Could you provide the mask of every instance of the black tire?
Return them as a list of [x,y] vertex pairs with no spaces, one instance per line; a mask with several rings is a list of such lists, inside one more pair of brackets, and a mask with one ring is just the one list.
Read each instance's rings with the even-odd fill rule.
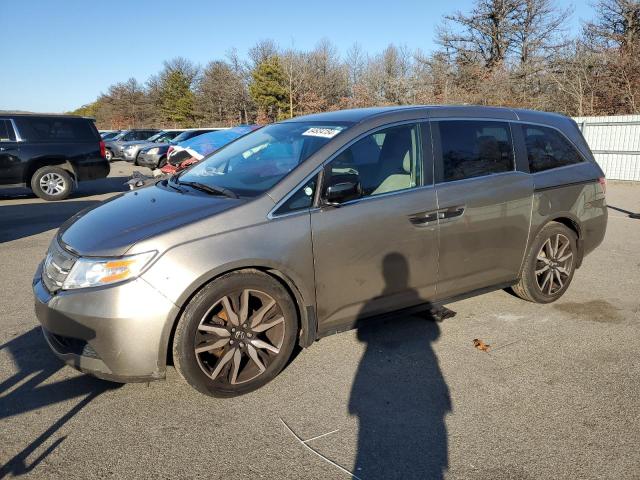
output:
[[[566,291],[573,277],[578,253],[576,233],[563,224],[556,222],[550,222],[542,228],[533,241],[526,256],[520,278],[517,284],[512,287],[512,291],[522,299],[537,303],[551,303],[560,298]],[[557,254],[553,253],[556,239],[559,239],[559,246],[555,249]]]
[[166,156],[164,156],[159,159],[156,169],[157,168],[161,169],[163,167],[167,164],[167,160]]
[[[287,363],[293,351],[298,331],[298,321],[295,306],[287,290],[275,278],[256,270],[243,270],[224,275],[204,287],[188,304],[176,327],[173,345],[173,360],[177,371],[190,385],[203,394],[218,397],[231,397],[248,393],[259,388],[277,376]],[[243,316],[241,305],[245,291],[256,292],[247,295],[244,327],[233,322],[237,311],[239,321]],[[252,319],[257,319],[261,307],[267,312],[252,330]],[[229,299],[231,316],[227,312],[223,298]],[[268,343],[269,347],[262,346],[257,342]],[[266,308],[271,301],[275,302],[271,308]],[[197,353],[196,348],[209,350]],[[277,349],[277,353],[272,352],[269,348]],[[264,326],[268,329],[259,332]],[[224,344],[213,349],[219,343]],[[265,297],[252,296],[259,294]]]
[[30,182],[31,189],[38,197],[48,201],[52,201],[63,200],[69,197],[73,188],[73,180],[69,172],[59,167],[51,166],[45,166],[38,169],[33,175]]
[[109,162],[113,161],[113,154],[111,150],[107,148],[106,150],[105,148],[105,159]]

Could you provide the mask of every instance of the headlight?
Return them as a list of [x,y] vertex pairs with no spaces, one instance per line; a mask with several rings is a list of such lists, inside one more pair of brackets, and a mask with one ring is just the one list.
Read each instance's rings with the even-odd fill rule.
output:
[[157,252],[153,251],[139,254],[126,256],[117,258],[103,258],[99,259],[91,258],[80,258],[76,261],[63,284],[61,289],[73,289],[105,285],[111,284],[137,277],[144,268],[153,258]]
[[147,154],[152,154],[150,155],[157,154],[159,152],[159,148],[157,146],[146,151]]
[[129,151],[133,150],[136,147],[132,145],[130,146],[126,146],[124,149],[124,150]]

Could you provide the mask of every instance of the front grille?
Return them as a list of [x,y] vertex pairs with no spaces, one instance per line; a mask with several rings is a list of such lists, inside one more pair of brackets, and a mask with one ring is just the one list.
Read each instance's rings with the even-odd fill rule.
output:
[[49,339],[54,345],[57,351],[62,354],[72,354],[94,358],[99,358],[98,354],[88,342],[84,340],[60,335],[45,331],[45,333]]
[[75,256],[61,247],[55,238],[49,248],[43,267],[43,283],[50,292],[55,292],[61,288],[76,260]]

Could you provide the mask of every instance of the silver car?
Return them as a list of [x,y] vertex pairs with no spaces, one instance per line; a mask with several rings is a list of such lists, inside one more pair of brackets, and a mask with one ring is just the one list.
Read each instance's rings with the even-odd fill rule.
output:
[[122,156],[123,160],[137,164],[137,158],[140,151],[144,148],[151,147],[155,147],[168,144],[176,137],[180,134],[184,132],[184,130],[163,130],[145,140],[137,140],[125,142],[122,145]]
[[169,360],[190,385],[208,395],[231,396],[250,392],[274,378],[287,363],[296,344],[305,348],[321,337],[351,328],[364,319],[400,311],[419,311],[469,296],[509,287],[522,299],[543,304],[557,300],[567,289],[583,258],[603,241],[607,220],[604,176],[573,120],[560,115],[502,108],[445,106],[369,108],[312,115],[270,125],[236,140],[178,176],[110,200],[69,220],[58,232],[33,280],[36,313],[51,349],[68,364],[99,377],[124,382],[163,378]]

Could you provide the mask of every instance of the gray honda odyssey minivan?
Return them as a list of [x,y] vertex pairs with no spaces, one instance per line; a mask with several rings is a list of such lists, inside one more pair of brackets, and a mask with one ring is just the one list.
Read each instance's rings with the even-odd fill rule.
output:
[[500,108],[460,106],[422,106],[359,109],[305,116],[264,127],[233,142],[181,174],[142,189],[125,193],[70,219],[59,230],[33,280],[36,313],[50,348],[66,363],[99,377],[124,382],[162,378],[171,361],[187,382],[206,395],[231,396],[253,391],[275,377],[287,363],[296,344],[306,348],[320,337],[348,329],[363,319],[399,311],[416,311],[472,295],[508,287],[525,300],[546,304],[564,294],[584,257],[603,241],[607,220],[604,176],[574,121],[558,114]]

